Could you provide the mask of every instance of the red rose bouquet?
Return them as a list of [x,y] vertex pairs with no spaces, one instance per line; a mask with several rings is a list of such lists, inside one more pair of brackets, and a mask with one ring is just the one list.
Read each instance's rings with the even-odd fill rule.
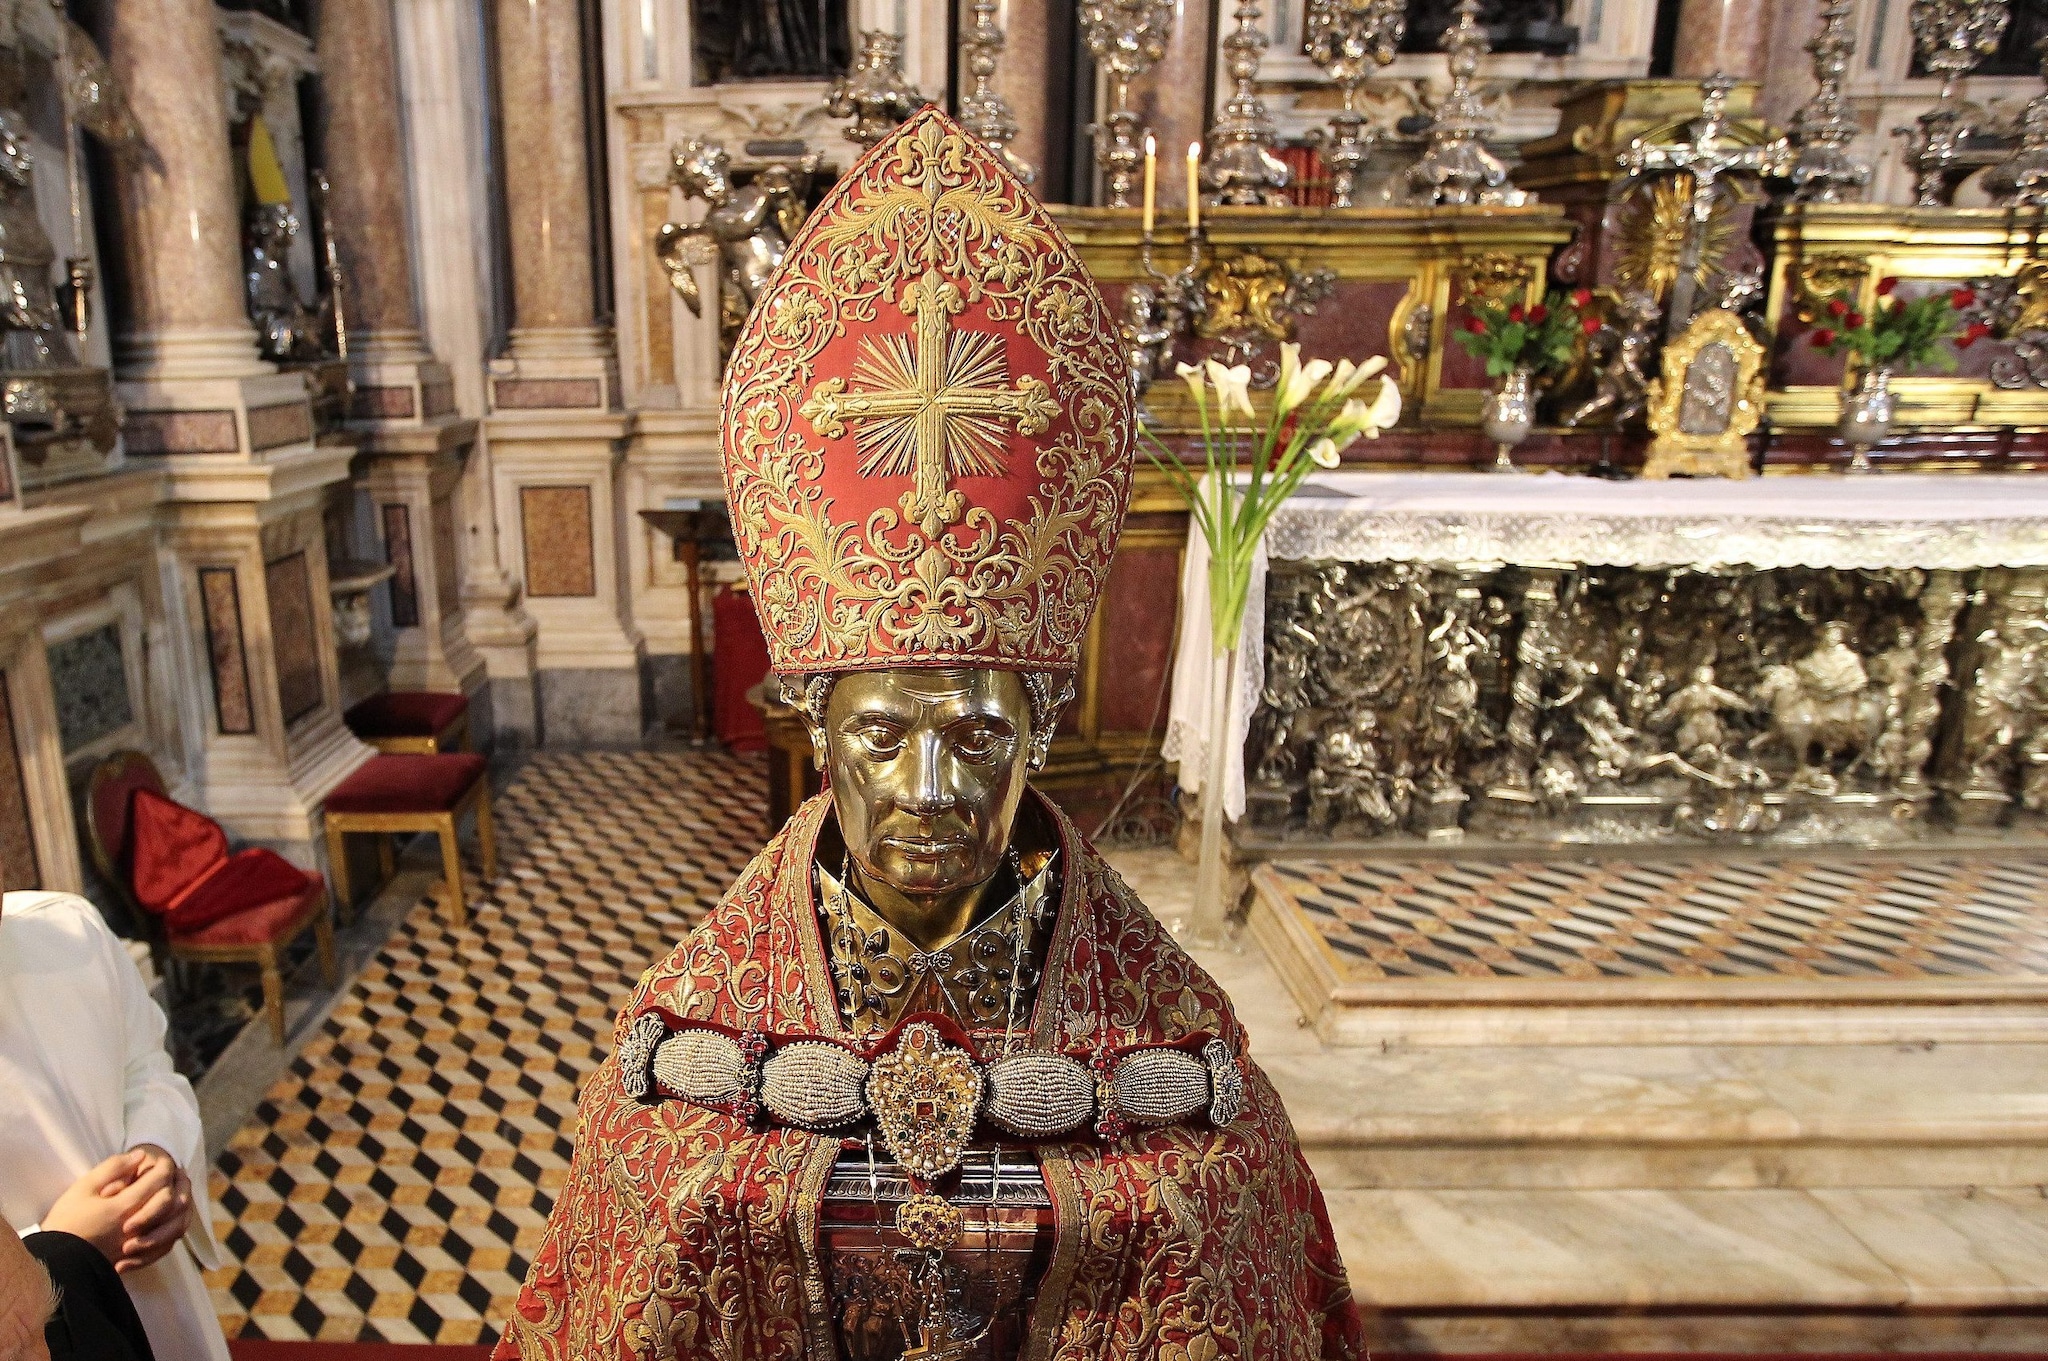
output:
[[1466,352],[1485,361],[1488,377],[1501,378],[1524,366],[1539,373],[1557,373],[1570,365],[1576,337],[1598,328],[1596,319],[1581,316],[1581,310],[1591,302],[1591,291],[1582,289],[1569,297],[1553,291],[1545,301],[1529,307],[1519,301],[1506,306],[1474,300],[1462,327],[1451,336]]
[[1946,371],[1955,368],[1955,359],[1942,342],[1952,339],[1957,349],[1966,349],[1990,332],[1982,321],[1961,325],[1960,313],[1976,304],[1976,294],[1967,287],[1932,293],[1904,303],[1896,296],[1897,278],[1888,276],[1877,283],[1875,308],[1868,315],[1855,309],[1854,300],[1846,293],[1833,294],[1821,303],[1819,325],[1811,334],[1812,345],[1831,354],[1850,354],[1865,367],[1901,371],[1933,366]]

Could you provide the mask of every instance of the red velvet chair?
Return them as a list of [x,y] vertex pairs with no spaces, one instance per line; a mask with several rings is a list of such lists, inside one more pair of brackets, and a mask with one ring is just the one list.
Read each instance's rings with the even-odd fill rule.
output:
[[[448,902],[457,925],[468,921],[457,832],[460,819],[474,813],[485,879],[495,878],[495,850],[487,763],[482,756],[470,753],[443,754],[382,754],[374,756],[333,790],[324,803],[324,818],[338,897],[345,913],[353,910],[346,869],[345,836],[350,833],[434,833],[440,838]],[[385,863],[389,874],[387,840]]]
[[392,691],[370,696],[350,708],[344,715],[345,726],[361,740],[385,753],[434,754],[466,750],[469,744],[468,701],[463,694],[432,692]]
[[229,855],[226,834],[216,821],[168,800],[162,778],[146,754],[123,750],[106,758],[93,772],[87,790],[86,819],[89,847],[99,874],[122,894],[159,954],[196,962],[256,964],[261,970],[265,1009],[278,1044],[284,1041],[283,990],[280,963],[284,951],[307,930],[313,930],[323,978],[331,988],[337,981],[332,926],[326,907],[326,883],[319,873],[300,870],[270,850],[252,847]]

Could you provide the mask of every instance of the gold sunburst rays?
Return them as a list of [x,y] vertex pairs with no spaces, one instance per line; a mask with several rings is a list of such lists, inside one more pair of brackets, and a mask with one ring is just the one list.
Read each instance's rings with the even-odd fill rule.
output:
[[[997,413],[940,407],[947,475],[1001,477],[1006,469],[1007,440],[1002,418]],[[915,471],[923,412],[907,412],[869,419],[855,431],[861,476],[911,476]],[[943,389],[954,391],[998,389],[1004,385],[1008,371],[1001,337],[988,333],[955,331],[950,334]],[[853,371],[855,382],[869,392],[911,391],[918,386],[916,354],[911,336],[889,335],[865,341]]]
[[[1615,280],[1624,290],[1642,290],[1662,301],[1677,278],[1689,222],[1693,183],[1691,175],[1680,174],[1657,182],[1629,198],[1622,209],[1618,225],[1621,245],[1615,263]],[[1704,288],[1721,269],[1721,263],[1736,238],[1728,198],[1725,194],[1713,204],[1694,281]]]

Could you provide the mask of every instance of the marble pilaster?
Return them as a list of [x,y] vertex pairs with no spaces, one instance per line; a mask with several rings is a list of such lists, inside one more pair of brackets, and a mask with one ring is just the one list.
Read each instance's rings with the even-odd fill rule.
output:
[[[397,59],[404,110],[405,164],[410,175],[419,313],[437,357],[451,369],[457,414],[476,419],[488,411],[488,347],[492,342],[492,304],[499,266],[490,228],[492,184],[488,168],[469,152],[489,137],[491,94],[486,82],[484,17],[479,8],[460,0],[410,0],[397,9]],[[453,500],[458,520],[460,601],[467,641],[482,659],[487,677],[489,724],[482,724],[472,695],[472,732],[489,729],[495,742],[531,746],[537,738],[535,622],[524,608],[522,583],[503,561],[514,541],[501,534],[495,508],[495,455],[488,431],[480,424]]]
[[113,174],[124,256],[109,276],[118,319],[115,352],[127,458],[161,470],[165,586],[179,671],[190,797],[238,836],[274,844],[305,864],[315,862],[320,804],[329,790],[372,753],[343,727],[321,512],[329,486],[345,478],[354,448],[347,440],[316,441],[304,375],[280,372],[258,357],[242,291],[238,194],[232,164],[217,9],[209,0],[164,0],[158,4],[101,6],[108,61],[133,106],[144,145]]
[[1739,79],[1761,77],[1769,60],[1774,6],[1771,0],[1682,0],[1672,74],[1679,78],[1702,78],[1719,72]]
[[625,743],[640,739],[643,640],[633,625],[623,582],[619,470],[633,418],[620,410],[613,337],[595,315],[592,207],[580,12],[575,0],[497,0],[497,46],[514,307],[509,354],[490,363],[490,415],[486,426],[498,523],[517,543],[504,556],[519,563],[526,609],[537,625],[539,737],[548,744]]

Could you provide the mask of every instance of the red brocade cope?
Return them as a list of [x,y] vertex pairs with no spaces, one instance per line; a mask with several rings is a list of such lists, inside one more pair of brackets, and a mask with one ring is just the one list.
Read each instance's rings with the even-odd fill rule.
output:
[[935,107],[926,106],[854,164],[808,219],[744,327],[723,380],[723,462],[733,526],[777,672],[787,674],[972,664],[1014,670],[1073,670],[1117,540],[1131,487],[1134,404],[1118,328],[1090,274],[1050,217],[991,151]]
[[[623,1094],[616,1060],[607,1058],[584,1089],[572,1166],[495,1356],[538,1361],[719,1357],[726,1361],[836,1361],[819,1211],[842,1140],[785,1126],[747,1127],[721,1111],[673,1099],[645,1105]],[[1077,1140],[1036,1146],[1055,1221],[1050,1262],[1037,1288],[1024,1361],[1294,1361],[1365,1356],[1361,1329],[1321,1196],[1270,1081],[1246,1060],[1246,1112],[1224,1129],[1178,1124],[1128,1133],[1112,1144]],[[1062,848],[1060,906],[1029,1035],[1032,1048],[1070,1050],[1181,1043],[1210,1031],[1242,1053],[1246,1038],[1222,991],[1178,946],[1066,818],[1039,798]],[[620,1016],[619,1033],[648,1006],[734,1030],[844,1038],[815,901],[814,853],[831,801],[811,799],[742,875],[721,906],[644,979]]]

